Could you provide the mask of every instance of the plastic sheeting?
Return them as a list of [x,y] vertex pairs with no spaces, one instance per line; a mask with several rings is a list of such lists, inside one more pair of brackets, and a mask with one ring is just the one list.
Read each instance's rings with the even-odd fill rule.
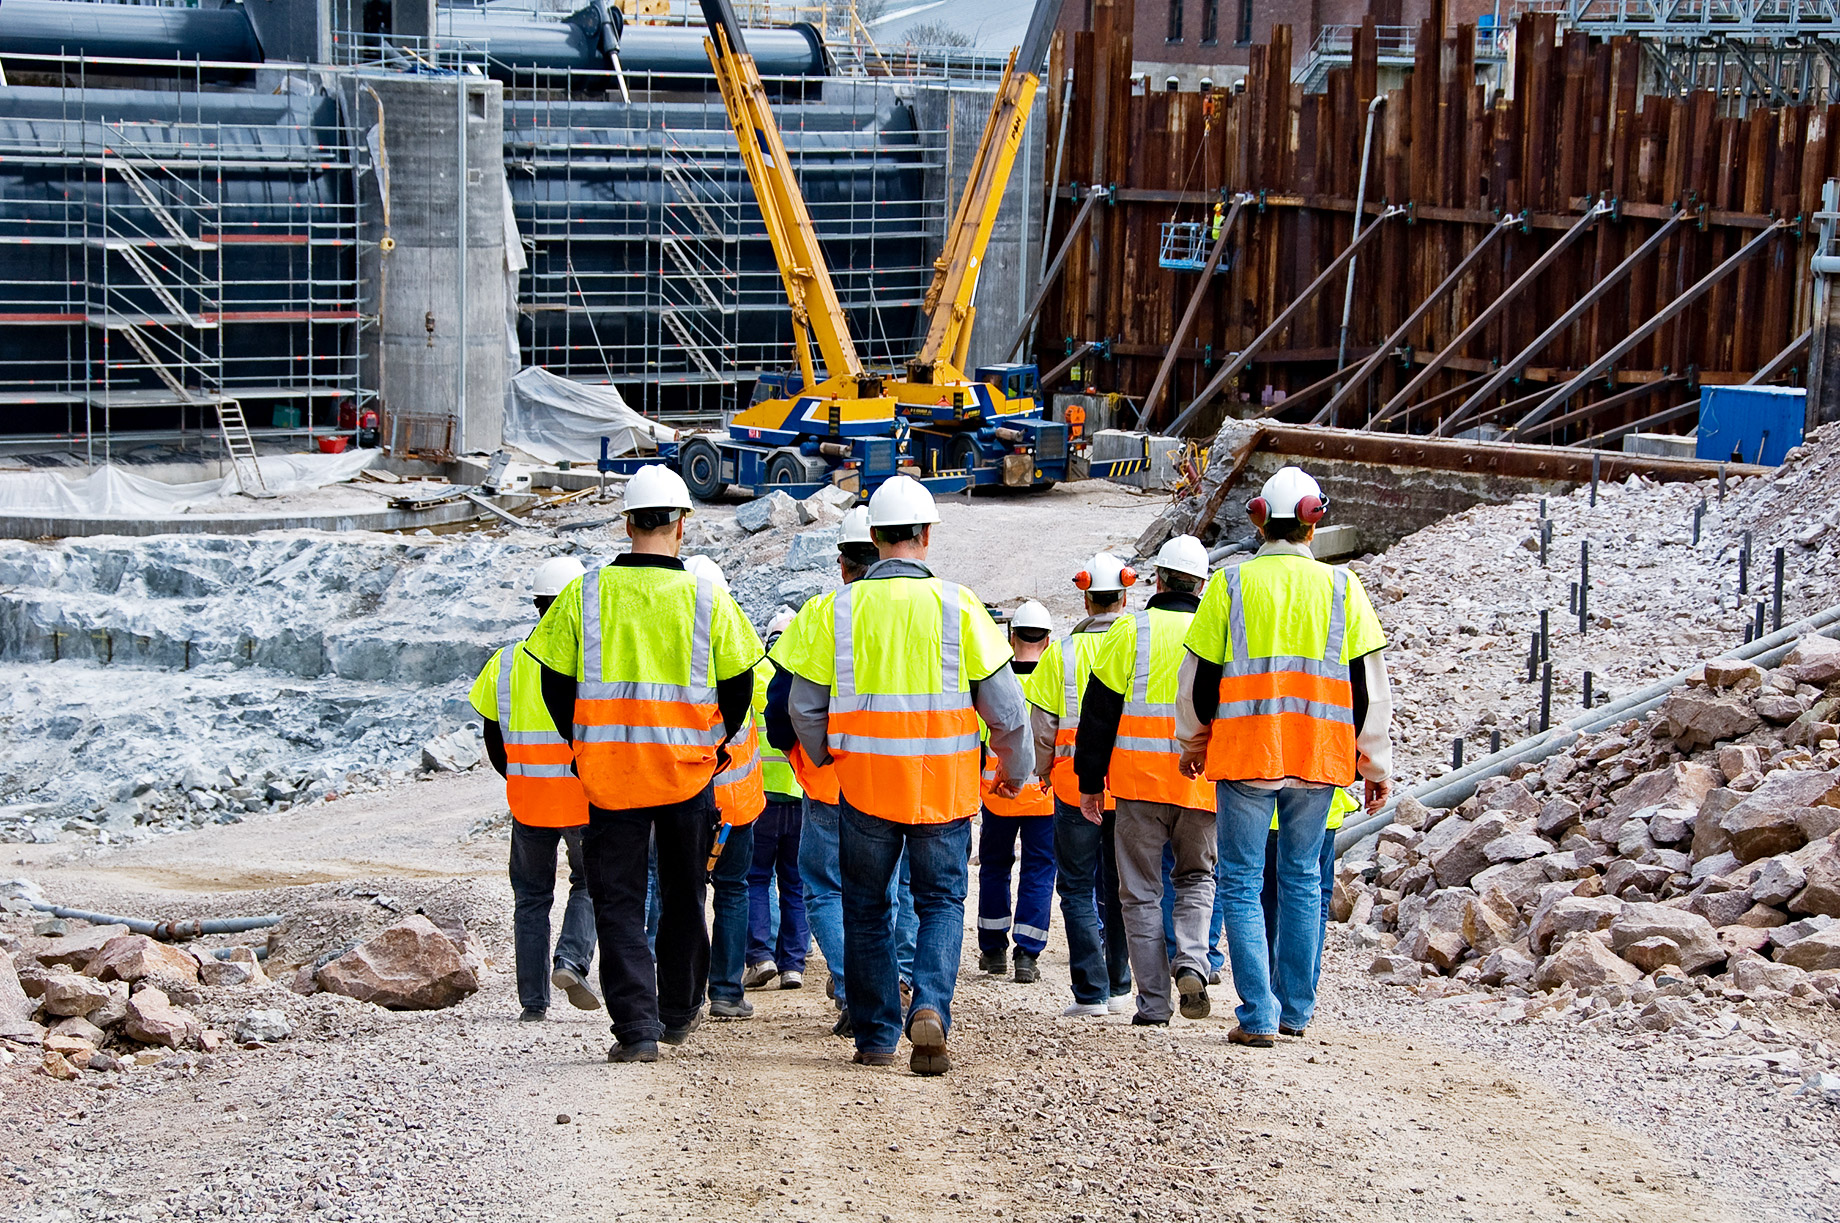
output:
[[629,407],[614,386],[582,384],[533,366],[522,369],[510,379],[503,435],[505,444],[548,464],[563,461],[591,463],[599,459],[601,438],[609,438],[610,456],[655,452],[659,441],[673,440],[675,431],[645,417]]
[[[51,472],[0,473],[0,515],[107,517],[160,517],[184,513],[196,506],[241,492],[234,473],[221,479],[183,483],[165,483],[107,464],[76,480]],[[299,492],[349,480],[378,458],[379,450],[357,450],[335,455],[303,454],[259,457],[258,461],[267,490],[278,495]],[[249,501],[251,509],[261,503]]]

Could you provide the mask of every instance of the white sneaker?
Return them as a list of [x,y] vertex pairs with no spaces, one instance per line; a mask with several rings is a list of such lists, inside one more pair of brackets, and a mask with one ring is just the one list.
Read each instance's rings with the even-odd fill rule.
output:
[[778,975],[777,965],[769,959],[747,968],[743,980],[744,989],[762,989]]
[[779,975],[779,988],[784,990],[802,989],[804,982],[802,972],[788,971]]
[[1069,1018],[1104,1017],[1110,1013],[1110,1009],[1106,1003],[1081,1004],[1077,1002],[1064,1009],[1061,1013],[1062,1017]]
[[1107,1005],[1108,1012],[1114,1014],[1123,1014],[1130,1013],[1135,1009],[1133,995],[1127,994],[1111,997]]

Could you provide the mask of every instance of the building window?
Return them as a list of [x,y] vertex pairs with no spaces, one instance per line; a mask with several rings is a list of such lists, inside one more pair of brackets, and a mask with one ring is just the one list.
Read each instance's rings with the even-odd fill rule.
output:
[[1252,0],[1239,0],[1238,23],[1238,29],[1236,35],[1236,42],[1242,45],[1249,44],[1252,39]]
[[1169,15],[1167,35],[1167,42],[1178,43],[1182,41],[1184,36],[1184,0],[1170,0],[1168,11]]
[[1218,14],[1219,0],[1203,0],[1202,17],[1201,42],[1205,45],[1214,45],[1218,39]]

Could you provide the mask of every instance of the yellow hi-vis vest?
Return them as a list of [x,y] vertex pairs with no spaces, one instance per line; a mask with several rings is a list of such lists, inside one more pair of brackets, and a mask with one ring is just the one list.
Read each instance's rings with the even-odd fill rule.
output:
[[792,764],[786,754],[773,747],[764,735],[768,688],[775,671],[774,664],[763,659],[754,671],[753,721],[757,729],[762,731],[759,740],[759,751],[763,774],[763,785],[766,793],[797,799],[804,795]]
[[541,696],[541,666],[519,643],[501,649],[488,660],[468,695],[478,713],[499,723],[507,757],[506,796],[511,813],[518,822],[535,827],[573,827],[588,823],[588,800],[573,767],[573,754],[569,744],[557,731]]
[[1155,608],[1119,618],[1105,634],[1093,674],[1125,701],[1108,769],[1107,790],[1118,799],[1172,804],[1186,808],[1211,812],[1216,809],[1215,786],[1204,779],[1188,780],[1179,771],[1180,748],[1175,739],[1175,710],[1179,669],[1186,654],[1183,644],[1194,613]]
[[1350,661],[1385,646],[1384,634],[1359,579],[1348,571],[1300,555],[1265,554],[1222,572],[1210,584],[1184,644],[1199,657],[1222,665],[1218,704],[1211,727],[1205,772],[1210,780],[1278,780],[1293,778],[1319,784],[1346,785],[1356,779],[1356,753]]
[[[1105,626],[1076,632],[1048,646],[1024,688],[1030,702],[1058,719],[1050,777],[1054,796],[1069,806],[1078,806],[1080,799],[1079,782],[1073,765],[1082,696],[1105,637]],[[1103,805],[1108,810],[1115,808],[1115,798],[1107,791]]]

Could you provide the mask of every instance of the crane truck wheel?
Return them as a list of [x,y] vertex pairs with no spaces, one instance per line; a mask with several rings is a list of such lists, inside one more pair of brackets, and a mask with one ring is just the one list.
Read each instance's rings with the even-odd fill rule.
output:
[[960,435],[952,439],[947,450],[949,468],[955,469],[974,470],[979,464],[979,454],[973,439],[968,436]]
[[721,479],[721,465],[720,456],[714,444],[703,438],[693,438],[682,445],[679,458],[680,473],[693,496],[702,501],[714,500],[727,490],[729,484]]
[[806,475],[804,464],[795,454],[776,453],[769,458],[765,466],[765,482],[769,485],[790,485],[804,482]]

